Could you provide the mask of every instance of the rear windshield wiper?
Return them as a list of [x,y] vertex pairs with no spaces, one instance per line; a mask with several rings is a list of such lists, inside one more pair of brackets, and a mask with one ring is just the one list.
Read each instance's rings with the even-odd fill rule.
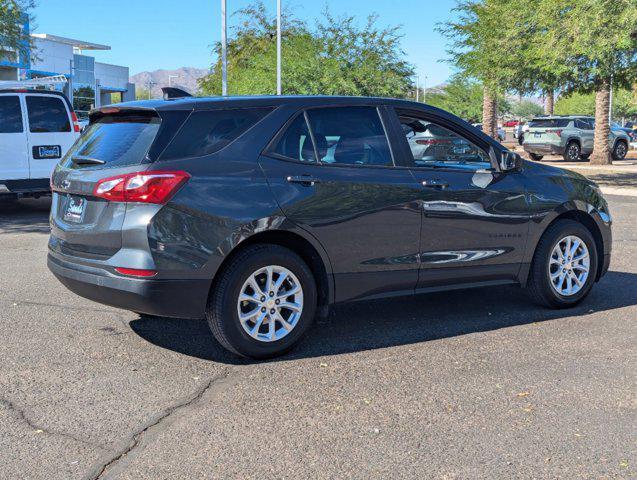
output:
[[79,165],[102,165],[106,163],[104,160],[101,160],[96,158],[84,156],[73,156],[71,159],[74,164]]

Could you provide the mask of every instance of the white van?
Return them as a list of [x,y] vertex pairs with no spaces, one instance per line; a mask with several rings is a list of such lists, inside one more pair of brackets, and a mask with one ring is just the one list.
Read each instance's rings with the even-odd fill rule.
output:
[[80,130],[77,118],[67,97],[62,92],[43,90],[0,90],[0,198],[34,196],[50,194],[49,180],[52,170],[80,135]]

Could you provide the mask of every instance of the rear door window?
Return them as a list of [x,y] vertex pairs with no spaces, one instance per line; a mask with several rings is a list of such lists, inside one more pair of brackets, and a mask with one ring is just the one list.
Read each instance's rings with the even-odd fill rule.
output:
[[320,162],[327,164],[335,164],[369,166],[394,166],[388,140],[378,110],[374,107],[331,107],[307,110],[308,120],[315,140]]
[[65,104],[63,100],[57,97],[38,95],[27,95],[26,100],[29,124],[29,129],[31,133],[46,133],[71,132],[71,125],[69,115]]
[[217,152],[236,139],[272,110],[271,108],[245,108],[243,109],[223,109],[204,111],[195,111],[190,116],[179,132],[161,156],[161,160],[204,156]]
[[23,133],[23,124],[22,115],[19,97],[16,95],[2,95],[0,98],[0,133]]
[[121,114],[105,115],[89,125],[80,138],[69,151],[63,162],[67,168],[85,168],[91,163],[85,163],[76,160],[85,157],[103,162],[102,166],[123,166],[139,164],[143,161],[158,132],[161,122],[159,117],[150,113]]

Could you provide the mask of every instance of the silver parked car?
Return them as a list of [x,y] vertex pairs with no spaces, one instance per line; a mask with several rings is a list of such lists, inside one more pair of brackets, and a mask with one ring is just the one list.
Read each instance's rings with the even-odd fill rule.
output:
[[[594,118],[585,116],[548,116],[534,118],[529,124],[529,131],[524,137],[524,150],[528,152],[533,160],[541,160],[545,154],[562,155],[566,161],[586,160],[592,154],[594,143],[594,134],[595,122]],[[609,141],[613,159],[620,160],[626,156],[630,140],[626,132],[611,126]]]
[[[502,142],[506,139],[506,134],[505,130],[501,127],[497,126],[497,136],[499,141]],[[483,124],[481,123],[477,123],[472,125],[482,131],[483,129]]]

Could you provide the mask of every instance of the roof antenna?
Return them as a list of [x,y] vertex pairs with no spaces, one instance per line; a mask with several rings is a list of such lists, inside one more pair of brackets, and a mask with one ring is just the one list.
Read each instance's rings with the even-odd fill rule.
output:
[[180,88],[172,87],[162,87],[163,97],[164,100],[169,100],[188,97],[192,97],[192,95],[184,90]]

